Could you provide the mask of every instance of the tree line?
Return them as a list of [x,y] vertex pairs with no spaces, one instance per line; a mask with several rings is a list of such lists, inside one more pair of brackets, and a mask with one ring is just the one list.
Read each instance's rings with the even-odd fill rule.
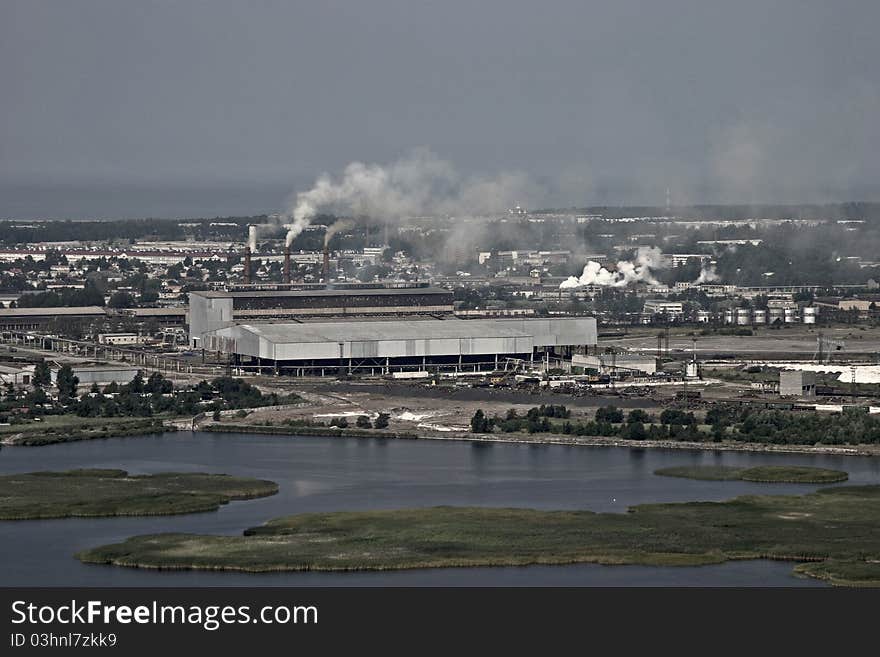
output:
[[130,383],[121,385],[114,382],[103,387],[93,384],[85,391],[79,392],[79,379],[68,364],[62,365],[56,374],[57,397],[53,399],[47,391],[51,386],[51,372],[47,363],[43,361],[36,364],[31,390],[22,390],[8,383],[0,403],[0,420],[12,423],[50,415],[73,414],[82,417],[150,417],[154,415],[194,415],[200,412],[215,412],[288,403],[300,399],[295,395],[280,397],[275,393],[263,394],[259,389],[240,378],[222,377],[179,388],[157,371],[147,377],[139,371]]
[[477,410],[471,420],[471,433],[555,433],[580,436],[618,437],[633,440],[670,440],[700,442],[715,442],[728,441],[770,444],[880,444],[880,417],[869,414],[866,408],[852,408],[838,414],[751,409],[747,407],[721,406],[712,408],[700,419],[694,413],[672,408],[664,410],[655,418],[642,409],[634,409],[627,414],[611,404],[597,409],[592,420],[571,421],[568,409],[563,415],[543,414],[537,406],[521,417],[515,409],[510,409],[504,417],[487,417],[482,409]]

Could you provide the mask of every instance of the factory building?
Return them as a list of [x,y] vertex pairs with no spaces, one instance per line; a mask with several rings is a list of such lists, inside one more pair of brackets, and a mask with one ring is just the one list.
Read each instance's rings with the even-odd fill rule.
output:
[[239,323],[284,322],[334,318],[377,317],[452,316],[453,310],[453,292],[433,287],[404,287],[400,288],[310,289],[302,290],[195,291],[189,294],[190,345],[201,347],[201,339],[204,334]]
[[620,354],[573,355],[571,363],[573,367],[578,367],[597,370],[600,374],[619,374],[624,373],[654,375],[657,371],[657,359],[649,355],[633,353],[624,353]]
[[104,309],[98,306],[85,306],[81,307],[22,308],[0,308],[0,330],[35,330],[42,329],[51,323],[57,320],[67,323],[80,323],[84,324],[107,317]]
[[[133,367],[108,365],[100,366],[80,366],[74,365],[72,368],[74,376],[78,377],[80,389],[88,389],[92,384],[105,385],[115,382],[119,385],[130,384],[140,369]],[[52,384],[56,384],[58,368],[52,368],[51,373]]]
[[228,355],[238,365],[267,368],[278,373],[298,375],[336,375],[341,369],[347,373],[384,374],[405,370],[480,371],[493,370],[504,364],[506,358],[516,358],[536,364],[551,358],[570,358],[573,353],[598,343],[596,319],[580,317],[559,319],[485,319],[481,320],[435,319],[382,321],[249,324],[240,324],[217,329],[202,335],[203,346],[208,350]]
[[679,318],[683,316],[684,310],[682,302],[673,302],[660,299],[648,299],[644,301],[643,309],[643,313],[647,315],[652,315],[659,314],[667,316],[669,318]]
[[811,371],[791,370],[784,370],[779,372],[779,394],[784,397],[813,398],[816,396],[816,373]]

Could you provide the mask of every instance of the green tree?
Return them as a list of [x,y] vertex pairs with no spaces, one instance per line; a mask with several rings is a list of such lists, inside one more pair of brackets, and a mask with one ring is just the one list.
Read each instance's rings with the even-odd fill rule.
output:
[[139,394],[145,391],[144,381],[142,372],[138,371],[132,380],[127,386],[129,392]]
[[110,308],[119,309],[132,308],[136,305],[134,297],[129,293],[125,291],[117,291],[111,295],[108,301],[108,305]]
[[68,364],[63,364],[56,375],[56,384],[59,394],[59,400],[63,403],[67,402],[76,397],[76,389],[79,379],[73,373],[71,366]]
[[356,427],[363,429],[368,429],[372,428],[372,424],[369,417],[365,415],[362,415],[357,417],[356,423]]
[[634,422],[627,425],[622,433],[622,437],[634,440],[643,440],[648,437],[647,433],[644,426],[641,422]]
[[472,418],[470,424],[472,433],[486,433],[491,432],[493,423],[485,415],[482,409],[478,409]]
[[624,419],[623,411],[618,409],[612,405],[598,408],[595,414],[596,422],[615,423],[622,423]]
[[35,366],[32,382],[35,387],[42,388],[51,385],[51,371],[48,364],[44,360],[40,360]]
[[627,419],[627,424],[632,424],[639,423],[646,424],[651,422],[651,418],[649,414],[642,409],[634,409],[628,414]]
[[374,429],[384,429],[388,427],[389,423],[390,415],[386,413],[380,412],[377,418],[374,422]]

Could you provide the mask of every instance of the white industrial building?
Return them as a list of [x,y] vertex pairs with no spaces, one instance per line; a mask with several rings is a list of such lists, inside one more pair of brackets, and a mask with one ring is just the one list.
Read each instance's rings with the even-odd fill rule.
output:
[[[139,368],[121,365],[105,365],[103,366],[72,366],[72,373],[79,380],[78,385],[81,391],[85,390],[93,384],[106,385],[114,382],[121,386],[130,383],[138,373]],[[57,378],[58,368],[51,368],[51,379],[54,386]]]
[[508,357],[539,363],[546,358],[570,357],[575,352],[597,344],[597,327],[595,317],[552,319],[484,319],[480,320],[438,319],[384,321],[349,321],[302,323],[242,324],[217,329],[203,334],[203,346],[208,350],[229,355],[237,364],[271,368],[291,374],[336,374],[339,369],[375,374],[416,369],[459,370],[477,371],[497,368]]
[[816,373],[812,371],[790,370],[782,370],[779,374],[779,395],[785,397],[812,398],[816,397]]
[[670,318],[675,318],[683,316],[684,310],[682,302],[667,301],[662,299],[648,299],[644,301],[643,309],[643,313],[652,315],[659,314],[664,315]]
[[200,291],[189,292],[189,311],[190,341],[193,346],[204,347],[202,335],[238,323],[289,323],[306,319],[323,318],[407,317],[452,315],[454,308],[454,297],[451,291],[433,287],[409,286],[396,288],[318,289],[295,290]]

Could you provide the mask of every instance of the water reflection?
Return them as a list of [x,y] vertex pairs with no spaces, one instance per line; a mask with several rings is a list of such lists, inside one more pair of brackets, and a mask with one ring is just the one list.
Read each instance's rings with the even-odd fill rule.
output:
[[790,577],[791,564],[744,562],[699,568],[673,569],[583,566],[329,574],[325,573],[277,574],[258,576],[229,573],[160,573],[80,564],[71,557],[77,550],[123,539],[129,535],[169,531],[233,534],[276,517],[295,513],[449,505],[478,505],[624,512],[628,506],[642,503],[699,500],[721,500],[748,493],[801,494],[816,486],[699,481],[653,475],[661,467],[695,464],[742,466],[786,463],[848,470],[851,483],[880,483],[880,464],[873,458],[819,455],[548,446],[416,440],[383,440],[177,433],[151,437],[78,442],[39,448],[7,448],[0,451],[0,473],[92,467],[123,468],[137,474],[173,470],[215,471],[274,480],[281,485],[278,496],[226,505],[216,512],[183,516],[0,522],[0,580],[6,585],[285,585],[748,585],[797,585],[813,583]]

